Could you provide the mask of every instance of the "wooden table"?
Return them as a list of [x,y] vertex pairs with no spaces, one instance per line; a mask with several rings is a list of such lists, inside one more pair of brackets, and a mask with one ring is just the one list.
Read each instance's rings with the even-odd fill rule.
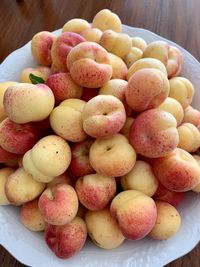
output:
[[[90,22],[96,13],[103,8],[108,8],[119,14],[123,23],[129,25],[148,29],[157,33],[171,40],[176,42],[185,48],[200,61],[200,1],[198,0],[23,0],[0,0],[0,63],[10,53],[23,45],[31,39],[34,34],[42,30],[52,31],[62,27],[65,22],[72,18],[77,17],[86,19]],[[200,267],[200,245],[199,245],[185,256],[167,265],[169,267]],[[19,267],[24,266],[16,260],[2,247],[0,249],[0,266],[5,267]]]

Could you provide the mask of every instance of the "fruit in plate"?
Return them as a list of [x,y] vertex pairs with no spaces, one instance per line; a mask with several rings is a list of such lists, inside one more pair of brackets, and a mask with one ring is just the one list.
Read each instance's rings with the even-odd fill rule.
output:
[[112,136],[105,138],[100,138],[95,140],[90,149],[89,155],[89,159],[92,166],[97,173],[110,177],[117,177],[122,176],[128,173],[133,167],[136,161],[136,153],[132,146],[129,144],[128,139],[124,136],[120,134],[116,134]]
[[74,81],[81,86],[89,88],[96,88],[100,87],[110,79],[112,75],[112,68],[110,64],[110,60],[109,55],[105,49],[97,43],[89,42],[85,42],[79,44],[72,48],[67,57],[67,66]]
[[47,183],[51,181],[56,177],[64,173],[67,169],[70,163],[71,159],[71,152],[70,148],[68,144],[65,140],[58,136],[54,135],[49,135],[41,139],[34,145],[32,149],[26,152],[23,158],[23,166],[27,173],[31,174],[36,181],[41,182]]
[[92,27],[100,29],[101,31],[105,31],[106,30],[111,29],[116,32],[120,32],[121,30],[121,21],[117,14],[116,14],[112,12],[108,9],[103,9],[97,13],[93,19],[92,23]]
[[149,44],[146,48],[143,53],[143,57],[146,58],[155,58],[161,61],[165,65],[167,69],[168,77],[171,78],[176,76],[180,74],[182,68],[183,60],[183,56],[180,50],[174,46],[170,46],[167,42],[163,41],[154,41]]
[[177,128],[179,135],[179,142],[178,147],[179,147],[189,152],[195,152],[200,146],[200,133],[197,127],[194,125],[190,123],[183,123]]
[[38,199],[35,199],[31,201],[23,204],[20,211],[20,219],[22,223],[25,227],[31,231],[36,231],[34,232],[40,231],[44,231],[46,224],[39,210],[38,205]]
[[124,60],[128,68],[130,68],[132,64],[136,62],[137,60],[141,59],[143,54],[142,50],[138,49],[140,48],[135,47],[131,47],[130,51],[129,52],[125,57]]
[[86,103],[85,101],[78,99],[72,99],[72,98],[64,101],[60,103],[60,105],[53,109],[53,110],[50,115],[50,123],[52,128],[55,133],[63,138],[68,141],[75,142],[80,142],[86,139],[87,135],[84,131],[83,127],[82,112]]
[[9,202],[14,205],[20,205],[27,202],[31,201],[36,198],[42,193],[45,188],[45,184],[37,181],[33,179],[32,175],[28,174],[24,169],[25,168],[18,168],[17,170],[10,175],[8,177],[5,184],[5,190],[6,196]]
[[86,133],[92,137],[97,138],[110,136],[120,131],[124,124],[126,119],[126,115],[124,107],[121,101],[117,98],[113,96],[109,95],[98,95],[87,102],[84,107],[82,113],[83,124],[83,128]]
[[56,36],[53,34],[47,31],[43,31],[36,33],[33,37],[31,43],[31,48],[32,54],[37,63],[44,66],[50,66],[52,62],[51,54],[51,50],[53,43],[56,39]]
[[128,70],[127,76],[127,80],[129,80],[132,75],[137,71],[141,69],[151,68],[160,70],[161,71],[167,76],[167,71],[165,65],[159,60],[152,58],[142,58],[136,61],[136,62],[132,64]]
[[183,122],[191,123],[195,125],[196,126],[200,125],[200,111],[196,109],[191,106],[188,106],[184,111],[184,115]]
[[166,67],[169,79],[173,77],[177,76],[181,73],[183,62],[183,56],[181,52],[178,48],[174,46],[170,46],[169,51],[168,58],[168,62]]
[[111,79],[121,79],[126,80],[126,76],[127,76],[128,69],[124,61],[118,56],[112,53],[109,53],[110,63],[110,64],[112,67],[112,74]]
[[12,174],[12,173],[16,171],[15,170],[14,168],[8,168],[8,167],[0,169],[0,205],[9,205],[10,203],[5,193],[5,186],[8,176]]
[[3,103],[4,95],[6,91],[9,86],[16,85],[17,83],[18,82],[11,81],[8,81],[4,82],[0,82],[0,122],[6,118],[7,117],[4,107]]
[[148,196],[153,196],[156,191],[158,187],[158,181],[154,175],[153,172],[151,165],[143,161],[137,160],[133,168],[129,173],[124,176],[121,177],[121,183],[122,187],[124,190],[128,190],[132,189],[137,190],[143,193]]
[[76,193],[73,187],[67,184],[58,184],[54,186],[46,189],[45,190],[41,195],[38,202],[39,209],[41,213],[42,216],[47,223],[55,225],[63,225],[72,221],[76,215],[78,210],[78,198]]
[[[197,193],[199,193],[200,191],[200,183],[198,183],[198,185],[193,188],[192,191],[193,191]],[[200,156],[196,155],[193,155],[193,157],[196,161],[200,168]]]
[[79,178],[76,183],[75,188],[78,195],[79,200],[82,204],[84,206],[89,210],[100,210],[104,209],[113,198],[115,196],[116,192],[116,183],[115,178],[113,178],[101,175],[96,173],[97,174],[90,174]]
[[64,259],[66,259],[72,256],[80,251],[84,245],[87,237],[87,229],[84,220],[79,217],[76,217],[69,223],[61,226],[51,225],[50,224],[46,226],[45,231],[45,240],[49,248],[54,252],[57,257]]
[[163,110],[168,112],[170,113],[176,118],[177,122],[177,126],[178,126],[182,123],[184,115],[184,111],[181,105],[176,99],[169,97],[167,97],[163,103],[157,107],[159,110]]
[[181,225],[181,218],[179,213],[174,206],[173,206],[166,202],[162,201],[156,201],[157,215],[156,223],[155,224],[153,228],[149,234],[149,238],[150,237],[157,240],[164,240],[170,238],[176,234],[179,229]]
[[169,92],[169,82],[165,74],[159,70],[151,68],[147,68],[145,69],[141,69],[135,72],[131,77],[128,82],[125,92],[126,100],[129,106],[134,110],[140,112],[149,109],[158,107],[168,96]]
[[33,121],[39,121],[43,120],[48,117],[54,106],[55,99],[53,94],[50,88],[43,84],[36,84],[36,85],[25,83],[18,83],[17,85],[11,86],[7,89],[4,95],[4,105],[5,111],[10,120],[16,123],[25,123]]
[[147,45],[146,49],[143,52],[143,58],[155,58],[159,60],[166,66],[168,62],[168,55],[170,46],[167,42],[163,41],[154,41]]
[[194,94],[195,90],[191,82],[187,79],[183,77],[175,77],[169,80],[170,84],[170,91],[169,96],[176,99],[182,106],[184,110],[186,108],[191,104]]
[[69,172],[73,175],[77,177],[79,177],[87,175],[95,172],[91,165],[89,161],[89,151],[91,146],[94,141],[91,139],[87,139],[79,143],[71,144],[71,146],[72,159],[69,166]]
[[132,110],[130,106],[129,107],[125,99],[125,90],[127,86],[127,81],[120,79],[111,79],[111,80],[104,84],[100,89],[98,93],[100,95],[112,95],[118,98],[123,103],[126,113],[127,117],[128,116],[132,114]]
[[98,43],[100,42],[100,39],[102,35],[102,31],[96,28],[87,28],[80,33],[80,34],[84,37],[86,41]]
[[86,224],[88,229],[88,233],[91,239],[95,245],[101,248],[108,249],[113,249],[121,245],[125,239],[116,221],[112,217],[108,208],[103,210],[95,211],[87,211],[85,217]]
[[98,94],[101,95],[112,95],[116,97],[123,102],[125,101],[125,90],[127,85],[127,81],[120,79],[111,79],[111,80],[104,84],[100,89]]
[[132,145],[137,152],[142,155],[149,158],[157,158],[166,156],[177,147],[179,140],[178,132],[176,126],[177,126],[176,119],[168,112],[155,109],[151,109],[141,113],[135,118],[130,130],[129,140]]
[[72,19],[66,22],[63,27],[62,32],[71,32],[80,34],[80,33],[86,29],[89,29],[90,27],[90,25],[86,20],[78,18],[73,18],[75,19]]
[[123,127],[120,132],[122,134],[128,138],[129,138],[130,129],[134,120],[135,119],[131,117],[127,117],[126,120],[126,121]]
[[137,36],[133,37],[132,38],[132,47],[135,47],[141,50],[142,52],[146,49],[147,45],[146,41],[142,38]]
[[130,52],[132,43],[131,40],[130,36],[124,33],[117,33],[114,31],[110,29],[105,31],[104,31],[101,37],[100,41],[100,45],[105,48],[108,52],[112,53],[119,57],[123,59],[126,55]]
[[9,118],[5,118],[0,124],[0,146],[7,151],[12,153],[19,154],[23,154],[30,149],[31,149],[38,139],[38,133],[36,129],[35,128],[33,123],[30,123],[20,124],[12,122]]
[[72,32],[65,32],[58,36],[55,42],[53,43],[51,51],[52,65],[52,71],[55,72],[67,72],[68,68],[67,70],[66,60],[70,50],[78,44],[85,41],[85,39],[80,35],[76,33]]
[[141,192],[134,190],[127,190],[122,192],[115,196],[111,203],[110,210],[112,217],[116,220],[123,235],[128,239],[132,240],[136,240],[144,238],[152,229],[156,221],[157,214],[156,207],[154,200],[148,196],[147,196]]
[[52,90],[55,97],[56,103],[60,103],[60,102],[70,98],[80,98],[82,94],[82,87],[76,84],[72,79],[70,73],[58,73],[50,75],[46,82],[46,86],[47,84],[51,89]]
[[51,74],[51,69],[48,67],[41,66],[34,68],[29,68],[31,67],[23,69],[20,75],[20,78],[19,79],[21,83],[32,83],[32,82],[29,76],[31,75],[29,74],[32,74],[43,79],[45,82],[47,79]]
[[16,154],[12,153],[9,152],[4,149],[0,146],[0,163],[5,163],[10,160],[14,159],[18,156]]
[[183,201],[184,197],[184,192],[177,192],[171,191],[165,187],[160,183],[159,184],[159,185],[154,195],[153,194],[153,199],[158,200],[164,201],[174,206],[176,206],[178,205]]
[[162,184],[168,189],[172,191],[179,192],[183,192],[188,191],[192,189],[200,183],[200,169],[196,161],[191,154],[184,150],[179,148],[177,148],[167,155],[167,156],[160,158],[154,160],[153,169],[155,175]]

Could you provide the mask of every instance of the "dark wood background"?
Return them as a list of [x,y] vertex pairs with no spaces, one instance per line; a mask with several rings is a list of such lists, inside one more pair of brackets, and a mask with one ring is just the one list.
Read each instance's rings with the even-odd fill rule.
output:
[[[103,8],[108,8],[117,13],[120,17],[123,23],[132,26],[145,28],[161,35],[171,40],[176,42],[185,48],[200,61],[200,0],[17,0],[0,0],[0,63],[10,53],[23,45],[31,39],[34,34],[42,30],[52,31],[62,27],[67,20],[76,17],[83,18],[91,21],[96,13]],[[167,265],[167,267],[200,267],[200,245],[199,245],[188,254]],[[2,247],[0,247],[0,267],[19,267],[24,266],[16,260]]]

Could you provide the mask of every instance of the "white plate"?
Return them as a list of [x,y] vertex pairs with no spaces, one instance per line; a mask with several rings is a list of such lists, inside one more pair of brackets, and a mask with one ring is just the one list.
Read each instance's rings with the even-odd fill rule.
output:
[[[180,231],[171,239],[164,241],[155,241],[148,238],[138,241],[126,241],[121,247],[109,251],[95,247],[89,240],[82,251],[75,256],[67,260],[60,260],[49,250],[44,241],[42,235],[30,232],[20,223],[19,216],[19,210],[14,207],[0,207],[0,243],[16,258],[21,262],[27,265],[35,267],[108,267],[106,266],[114,267],[118,266],[123,267],[160,267],[185,254],[191,250],[200,240],[200,214],[199,210],[200,204],[200,199],[198,195],[194,193],[189,193],[178,209],[180,211],[182,219],[182,225]],[[0,66],[0,81],[13,80],[18,80],[21,70],[26,67],[36,66],[36,64],[31,56],[30,46],[30,42],[23,47],[10,54]],[[190,54],[185,50],[174,43],[167,40],[174,45],[178,46],[184,54],[184,65],[182,75],[190,79],[193,83],[196,89],[196,93],[193,105],[200,108],[200,63]],[[123,31],[127,33],[131,36],[139,36],[144,38],[148,43],[155,40],[166,40],[163,38],[147,30],[123,26]],[[59,34],[59,30],[54,33]]]

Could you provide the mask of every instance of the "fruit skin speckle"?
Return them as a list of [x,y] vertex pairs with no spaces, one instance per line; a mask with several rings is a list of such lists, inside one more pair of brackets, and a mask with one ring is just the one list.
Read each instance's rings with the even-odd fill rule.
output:
[[102,47],[96,43],[88,42],[83,42],[72,49],[68,55],[67,60],[67,66],[74,81],[81,86],[89,88],[99,88],[108,81],[109,81],[112,75],[112,68],[110,62],[109,56],[106,50]]
[[170,113],[156,109],[150,109],[139,114],[134,121],[131,127],[129,137],[130,142],[137,152],[143,156],[150,158],[157,158],[166,156],[178,146],[179,139],[178,132],[176,128],[177,124],[176,120]]

